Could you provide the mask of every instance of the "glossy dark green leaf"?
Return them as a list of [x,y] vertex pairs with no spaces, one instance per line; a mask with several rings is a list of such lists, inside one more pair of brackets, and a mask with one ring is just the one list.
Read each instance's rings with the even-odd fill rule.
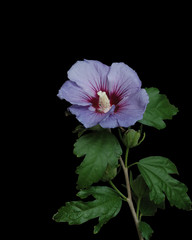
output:
[[76,142],[74,146],[74,153],[77,157],[81,157],[85,155],[85,157],[83,161],[76,171],[79,175],[77,185],[79,189],[88,187],[94,183],[98,182],[102,178],[106,171],[107,167],[115,168],[118,164],[118,160],[122,153],[121,147],[116,137],[111,133],[107,131],[97,131],[92,133],[87,134],[79,138]]
[[142,123],[142,124],[154,127],[158,129],[162,129],[166,127],[164,120],[171,119],[172,119],[173,116],[177,114],[178,110],[178,108],[171,104],[170,103],[166,95],[162,94],[160,94],[158,89],[153,87],[151,88],[146,88],[146,90],[149,96],[149,102],[147,106],[146,110],[143,116],[143,119],[138,122]]
[[104,174],[101,180],[105,182],[107,182],[111,180],[116,177],[117,173],[117,167],[114,167],[116,168],[109,166],[111,165],[108,165],[105,172],[104,173]]
[[[140,175],[139,174],[135,180],[131,179],[131,187],[133,191],[137,197],[138,198],[142,198],[145,194],[147,190],[148,192],[148,188],[144,180],[143,181],[143,177]],[[132,179],[132,175],[131,173],[131,177]]]
[[151,237],[154,231],[153,230],[150,226],[150,225],[143,221],[140,221],[139,224],[139,230],[141,231],[142,235],[145,240],[150,240]]
[[163,202],[159,204],[155,204],[154,201],[151,201],[149,195],[149,189],[145,194],[141,200],[140,207],[140,212],[142,215],[143,216],[154,216],[157,211],[158,208],[163,209],[165,209],[165,204],[164,200]]
[[93,187],[93,186],[88,189],[80,191],[77,195],[82,199],[86,198],[91,195],[95,198],[95,200],[86,202],[81,201],[77,201],[67,202],[65,206],[61,207],[58,211],[52,218],[57,222],[67,222],[71,225],[81,224],[87,222],[87,221],[95,218],[99,218],[99,222],[94,228],[94,234],[98,233],[103,225],[107,223],[109,220],[117,215],[121,209],[122,201],[119,195],[112,189],[108,187],[103,186],[99,186]]
[[158,208],[164,209],[165,207],[165,205],[163,201],[161,204],[155,204],[154,201],[151,201],[149,195],[149,189],[144,180],[142,176],[143,175],[138,175],[136,179],[134,181],[132,178],[132,173],[131,176],[131,182],[130,180],[132,191],[133,189],[133,197],[137,205],[138,199],[140,199],[140,212],[142,215],[143,216],[154,216],[157,211]]
[[160,204],[165,200],[165,194],[167,198],[172,206],[176,206],[178,208],[186,210],[190,210],[191,208],[191,201],[188,195],[187,194],[187,189],[186,185],[177,180],[170,175],[171,174],[178,174],[178,172],[175,165],[168,159],[160,156],[152,156],[140,160],[137,165],[138,165],[139,170],[145,181],[150,190],[149,197],[150,195],[150,200],[154,201],[156,204]]

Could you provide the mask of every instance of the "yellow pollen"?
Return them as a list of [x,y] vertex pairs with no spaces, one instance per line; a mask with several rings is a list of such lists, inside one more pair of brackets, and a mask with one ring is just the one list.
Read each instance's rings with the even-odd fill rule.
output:
[[110,101],[106,93],[106,92],[105,92],[100,91],[96,93],[99,95],[99,111],[106,113],[111,109],[111,106]]

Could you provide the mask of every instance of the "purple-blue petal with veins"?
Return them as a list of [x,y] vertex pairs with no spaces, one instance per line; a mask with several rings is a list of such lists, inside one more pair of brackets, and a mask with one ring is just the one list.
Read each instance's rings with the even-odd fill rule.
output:
[[109,68],[107,65],[100,63],[102,62],[91,60],[86,60],[84,61],[78,61],[69,69],[68,74],[68,78],[72,81],[74,82],[80,87],[88,94],[93,97],[95,97],[98,91],[100,91],[103,87],[103,89],[108,88],[108,84],[106,80],[108,72],[109,72]]
[[136,72],[127,65],[123,63],[113,63],[111,66],[108,76],[109,87],[109,91],[110,97],[114,98],[113,97],[113,95],[118,96],[118,97],[120,100],[138,91],[141,87],[141,82]]
[[107,119],[114,110],[115,106],[112,106],[110,110],[106,113],[105,114],[99,113],[95,111],[94,112],[92,108],[91,110],[91,107],[84,106],[72,105],[72,106],[68,108],[72,114],[75,114],[77,119],[87,128],[93,127],[94,126],[100,123],[102,120]]
[[137,121],[142,119],[148,103],[149,99],[147,92],[143,89],[141,89],[141,82],[136,72],[124,63],[113,63],[110,67],[98,61],[92,60],[86,60],[82,61],[78,61],[72,66],[68,72],[68,77],[70,81],[65,82],[59,91],[58,97],[68,100],[72,105],[69,109],[71,113],[76,115],[77,119],[87,128],[100,124],[103,128],[128,127],[135,124]]
[[116,113],[116,117],[118,120],[119,126],[126,127],[128,127],[135,124],[135,123],[143,118],[143,115],[146,109],[146,107],[149,102],[149,98],[147,93],[145,89],[140,89],[137,93],[128,98],[125,98],[119,103],[117,112]]
[[71,103],[72,104],[77,104],[82,106],[86,106],[91,105],[90,100],[89,102],[90,98],[89,95],[85,93],[85,91],[81,88],[74,82],[70,81],[66,81],[62,86],[59,91],[58,95],[57,95],[60,99],[64,99]]
[[142,89],[135,94],[134,94],[130,97],[124,98],[116,107],[117,110],[113,113],[108,118],[103,120],[99,123],[103,128],[107,128],[124,127],[128,127],[134,125],[137,121],[142,119],[147,105],[149,101],[149,99],[148,95],[144,89]]

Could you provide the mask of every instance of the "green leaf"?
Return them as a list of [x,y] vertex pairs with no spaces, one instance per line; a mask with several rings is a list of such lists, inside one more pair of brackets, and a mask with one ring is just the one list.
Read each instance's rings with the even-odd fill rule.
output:
[[150,191],[146,192],[141,201],[140,206],[140,211],[143,217],[144,216],[154,216],[157,211],[158,208],[165,209],[165,202],[159,203],[161,204],[156,204],[152,201],[151,201],[149,196],[149,192]]
[[141,231],[143,238],[147,239],[145,240],[150,240],[151,237],[154,231],[153,230],[150,226],[150,225],[143,221],[140,221],[139,224],[139,230]]
[[171,104],[170,103],[167,97],[163,94],[159,94],[159,90],[156,88],[146,88],[146,90],[149,96],[149,102],[147,106],[146,110],[143,116],[143,119],[139,121],[141,123],[145,125],[151,126],[156,128],[160,130],[161,129],[165,128],[166,126],[165,122],[162,120],[171,119],[172,119],[172,116],[176,115],[178,111],[178,108]]
[[81,224],[87,222],[87,221],[95,218],[99,218],[99,222],[94,228],[94,234],[98,233],[103,225],[107,223],[109,220],[117,215],[121,209],[122,201],[119,195],[112,189],[108,187],[102,186],[93,186],[88,189],[80,191],[77,195],[82,199],[86,198],[91,195],[95,198],[95,200],[86,202],[81,201],[77,201],[67,202],[65,206],[61,207],[58,211],[52,218],[57,222],[67,222],[71,225],[77,224]]
[[165,207],[164,202],[163,202],[160,204],[156,204],[152,201],[150,200],[149,193],[149,189],[144,180],[142,176],[143,175],[138,175],[136,179],[134,180],[132,180],[132,173],[131,175],[130,174],[131,178],[130,184],[134,194],[133,197],[136,203],[137,203],[138,199],[140,199],[140,211],[143,217],[144,216],[154,216],[158,208],[164,209]]
[[116,177],[117,173],[117,168],[115,167],[116,168],[109,166],[111,165],[108,165],[105,172],[104,173],[104,174],[101,180],[105,182],[107,182],[111,180]]
[[[133,191],[137,197],[138,198],[142,198],[145,194],[148,189],[148,188],[144,180],[143,181],[143,177],[140,175],[139,174],[135,180],[131,180],[131,187]],[[132,178],[132,173],[131,176]]]
[[160,156],[152,156],[140,160],[137,164],[140,172],[149,188],[150,192],[149,195],[151,200],[158,204],[162,203],[164,200],[166,195],[171,205],[171,206],[175,206],[180,209],[189,210],[191,209],[191,201],[188,195],[187,194],[187,189],[186,185],[182,183],[170,176],[170,174],[178,174],[178,172],[175,165],[168,159]]
[[99,125],[96,125],[90,128],[86,128],[81,124],[79,124],[72,132],[72,133],[76,133],[78,134],[78,138],[80,138],[85,132],[89,130],[92,131],[102,131],[106,130],[104,129]]
[[74,153],[77,157],[81,157],[85,155],[85,157],[83,161],[76,171],[79,175],[77,185],[79,189],[88,187],[97,182],[102,178],[107,168],[108,167],[115,168],[118,164],[118,160],[122,153],[121,147],[118,141],[115,136],[111,133],[107,131],[98,131],[91,133],[87,134],[79,138],[76,142],[74,146]]
[[104,131],[106,129],[104,129],[98,124],[90,128],[88,128],[88,130],[95,131]]

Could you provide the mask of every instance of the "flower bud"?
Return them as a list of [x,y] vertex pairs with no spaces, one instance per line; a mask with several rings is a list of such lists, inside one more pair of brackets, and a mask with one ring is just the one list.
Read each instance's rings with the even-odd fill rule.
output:
[[138,145],[138,142],[140,138],[141,134],[140,135],[140,130],[138,131],[133,130],[135,129],[130,129],[126,131],[123,137],[123,141],[126,147],[128,148],[132,148]]

